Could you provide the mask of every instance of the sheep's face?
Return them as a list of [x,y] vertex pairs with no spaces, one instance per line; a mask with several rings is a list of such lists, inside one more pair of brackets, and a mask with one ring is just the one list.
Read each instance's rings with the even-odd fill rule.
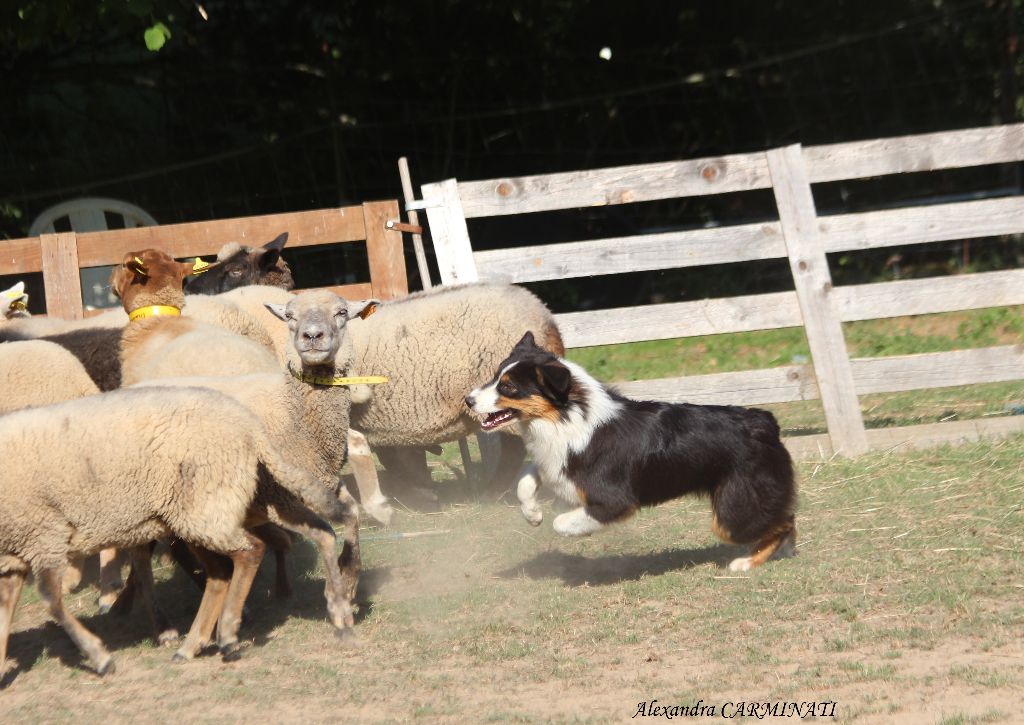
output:
[[219,294],[242,286],[259,284],[278,287],[288,290],[294,289],[294,281],[289,267],[281,256],[281,252],[288,239],[287,231],[259,249],[234,243],[225,245],[218,254],[218,268],[206,274],[186,280],[186,291],[190,294]]
[[155,249],[148,249],[137,252],[126,253],[120,266],[114,268],[110,278],[111,287],[121,300],[126,310],[131,311],[143,305],[168,305],[180,308],[184,305],[183,281],[186,277],[214,267],[204,263],[178,262],[165,252]]
[[375,300],[349,302],[328,290],[314,290],[305,292],[291,299],[287,305],[266,303],[266,308],[288,325],[294,348],[304,365],[315,366],[332,365],[346,338],[346,328],[348,321],[356,317],[367,317],[379,302]]

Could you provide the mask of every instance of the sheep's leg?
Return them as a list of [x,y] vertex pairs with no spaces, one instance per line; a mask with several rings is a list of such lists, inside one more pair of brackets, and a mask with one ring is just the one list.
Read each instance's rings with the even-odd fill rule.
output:
[[230,575],[229,558],[200,547],[194,547],[193,552],[202,564],[206,572],[206,582],[199,608],[188,633],[173,658],[177,663],[193,659],[204,646],[209,642],[218,618],[222,610],[228,590]]
[[37,574],[37,589],[48,608],[52,617],[59,623],[80,650],[84,654],[95,671],[101,676],[114,671],[114,661],[103,645],[102,641],[92,633],[64,608],[62,598],[63,567],[42,569]]
[[268,523],[252,528],[251,532],[257,536],[274,551],[276,564],[274,593],[277,598],[286,598],[291,596],[293,592],[290,582],[288,571],[287,555],[291,548],[292,542],[286,531],[276,524]]
[[348,433],[348,459],[351,464],[363,509],[374,519],[385,526],[390,524],[394,511],[387,499],[381,492],[377,470],[369,445],[365,436],[360,432],[350,429]]
[[64,575],[62,586],[65,593],[71,592],[79,586],[83,577],[83,570],[85,562],[83,557],[74,557],[69,563]]
[[153,592],[154,586],[151,560],[152,548],[149,544],[132,548],[129,553],[132,569],[129,575],[138,591],[144,607],[148,611],[154,630],[154,640],[160,645],[168,645],[178,639],[179,635],[178,631],[171,627],[166,616],[157,604]]
[[224,604],[217,626],[218,634],[218,646],[224,661],[232,661],[238,659],[240,655],[237,635],[245,602],[266,550],[266,545],[261,539],[247,531],[245,535],[250,544],[250,548],[233,552],[229,555],[233,565],[233,571]]
[[98,601],[100,614],[108,613],[117,600],[118,592],[124,586],[121,575],[122,559],[121,552],[115,548],[106,548],[99,551],[100,571],[100,595]]
[[[358,516],[354,501],[343,488],[338,498],[348,497],[350,503],[350,514],[345,523],[346,544],[340,557],[335,558],[336,535],[331,525],[304,506],[276,507],[274,512],[282,526],[307,538],[316,546],[323,560],[326,575],[325,594],[329,615],[339,637],[352,644],[358,644],[353,631],[354,621],[353,600],[360,567],[358,543]],[[350,545],[350,540],[354,540],[354,546]]]
[[9,572],[0,576],[0,679],[4,674],[5,670],[6,652],[14,614],[26,576],[25,572]]
[[202,571],[203,565],[199,562],[192,548],[182,540],[175,537],[170,539],[169,544],[169,550],[174,560],[199,589],[205,589],[206,578]]

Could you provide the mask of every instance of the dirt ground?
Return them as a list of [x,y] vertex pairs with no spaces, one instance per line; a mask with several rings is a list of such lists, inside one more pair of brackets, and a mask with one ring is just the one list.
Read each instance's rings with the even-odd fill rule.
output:
[[[642,512],[635,519],[587,540],[564,540],[550,531],[550,504],[544,526],[530,529],[512,506],[489,502],[453,505],[437,515],[404,511],[393,530],[364,529],[364,574],[360,589],[359,649],[342,648],[326,620],[321,581],[311,548],[299,544],[293,558],[296,592],[287,602],[271,599],[272,566],[264,566],[250,600],[243,658],[228,665],[212,652],[186,665],[171,664],[171,651],[151,645],[147,624],[138,612],[124,621],[96,614],[91,585],[68,596],[67,603],[114,651],[118,671],[102,679],[85,669],[73,645],[29,591],[16,617],[5,689],[0,690],[0,722],[244,722],[401,722],[611,722],[657,720],[663,713],[634,716],[640,707],[715,706],[715,716],[700,721],[756,721],[735,716],[739,703],[834,703],[834,716],[815,721],[873,723],[1024,722],[1020,695],[1024,690],[1024,567],[1021,560],[1024,439],[1008,445],[954,452],[879,456],[857,464],[820,464],[803,468],[799,555],[741,575],[723,567],[739,551],[710,537],[706,501],[687,499]],[[173,620],[185,629],[199,597],[192,585],[166,565],[157,590]],[[393,531],[431,531],[433,536],[395,540]]]

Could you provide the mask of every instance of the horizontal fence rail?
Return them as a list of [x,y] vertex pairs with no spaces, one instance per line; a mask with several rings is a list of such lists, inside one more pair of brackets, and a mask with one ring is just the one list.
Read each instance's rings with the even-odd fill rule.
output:
[[374,297],[388,299],[408,293],[408,289],[401,232],[386,227],[387,219],[398,219],[398,201],[390,200],[338,208],[168,225],[149,226],[96,232],[44,234],[38,237],[0,241],[0,276],[42,272],[48,314],[73,320],[100,312],[83,310],[79,273],[80,269],[120,263],[125,253],[148,248],[160,249],[177,258],[216,254],[224,244],[231,242],[252,246],[261,246],[283,232],[288,232],[288,248],[366,242],[370,277],[369,282],[328,287],[349,299]]
[[[1024,196],[903,207],[859,213],[818,216],[810,192],[812,184],[884,175],[1024,161],[1024,124],[742,154],[693,160],[468,182],[451,179],[421,187],[443,282],[447,284],[481,279],[522,283],[788,257],[796,288],[791,291],[555,315],[568,348],[804,326],[812,352],[811,364],[616,384],[628,396],[706,403],[758,404],[822,399],[829,431],[827,436],[804,436],[791,447],[806,454],[856,453],[881,446],[973,440],[987,431],[995,435],[1024,430],[1024,417],[865,431],[856,398],[860,395],[1024,379],[1024,349],[1020,345],[884,358],[848,359],[839,324],[853,321],[1024,304],[1024,269],[833,287],[824,254],[1024,233]],[[780,219],[753,223],[473,252],[466,219],[528,213],[771,188],[775,194]]]

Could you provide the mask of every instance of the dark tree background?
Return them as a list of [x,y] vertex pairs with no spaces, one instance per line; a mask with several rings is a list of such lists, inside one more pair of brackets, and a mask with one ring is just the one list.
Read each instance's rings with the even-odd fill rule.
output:
[[[1024,116],[1024,61],[1017,47],[1023,0],[753,0],[600,2],[596,0],[392,0],[291,3],[274,0],[4,0],[0,41],[0,237],[23,237],[36,214],[62,200],[85,195],[118,197],[141,205],[162,223],[298,210],[401,196],[395,159],[407,154],[416,184],[454,176],[466,179],[568,170],[757,150],[793,142],[813,144],[1016,122]],[[480,247],[741,221],[774,216],[770,194],[753,193],[473,223],[474,243]],[[1021,193],[1020,168],[1009,166],[823,186],[815,192],[823,212],[875,208],[919,200]],[[988,244],[949,244],[905,251],[891,250],[833,260],[845,282],[923,270],[1022,264],[1020,239],[1000,239]],[[715,294],[722,284],[767,289],[788,285],[786,270],[761,263],[687,277],[682,273],[641,276],[622,284],[644,300]],[[596,305],[609,280],[597,279],[540,291],[557,304]],[[157,51],[146,49],[155,32],[166,43]]]

